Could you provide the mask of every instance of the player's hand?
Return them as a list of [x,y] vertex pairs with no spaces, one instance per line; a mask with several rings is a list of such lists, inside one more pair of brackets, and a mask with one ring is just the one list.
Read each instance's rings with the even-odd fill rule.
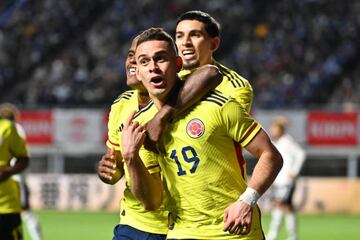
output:
[[121,135],[122,143],[122,153],[123,157],[125,160],[133,158],[135,154],[138,154],[139,150],[142,145],[144,141],[145,135],[145,130],[138,122],[134,121],[133,120],[135,112],[132,112],[128,118],[125,124]]
[[252,207],[248,204],[242,201],[236,201],[227,208],[225,209],[224,216],[224,231],[227,231],[234,234],[241,235],[245,235],[249,233],[251,228],[252,222],[252,216],[253,212]]
[[98,168],[98,174],[100,178],[101,179],[108,183],[112,183],[112,181],[113,181],[117,182],[120,178],[121,177],[121,173],[117,165],[117,161],[115,157],[115,151],[116,150],[112,149],[110,151],[103,155],[99,163]]
[[145,125],[146,131],[146,136],[144,142],[144,147],[147,149],[156,153],[161,152],[163,152],[163,147],[160,142],[160,141],[167,126],[167,121],[164,121],[164,120],[160,115],[156,114],[153,119],[152,119]]

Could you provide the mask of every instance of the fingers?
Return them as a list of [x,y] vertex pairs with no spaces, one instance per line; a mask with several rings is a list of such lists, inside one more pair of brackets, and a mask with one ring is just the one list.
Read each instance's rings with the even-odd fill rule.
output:
[[132,111],[127,119],[125,123],[124,128],[131,125],[132,122],[135,114],[137,112],[133,111]]
[[103,177],[103,178],[111,180],[116,171],[116,164],[114,156],[115,153],[113,149],[104,155],[103,154],[102,158],[99,163],[98,168],[98,172],[99,176]]
[[238,219],[234,221],[236,222],[229,222],[227,228],[226,226],[226,230],[224,226],[224,231],[228,231],[230,233],[240,235],[247,235],[250,231],[250,226],[248,224],[242,223],[238,220]]

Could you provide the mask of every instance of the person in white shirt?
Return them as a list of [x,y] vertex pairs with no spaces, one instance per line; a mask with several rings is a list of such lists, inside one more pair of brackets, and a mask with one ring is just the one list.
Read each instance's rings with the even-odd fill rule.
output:
[[286,132],[288,125],[288,120],[282,116],[277,116],[271,123],[269,132],[274,144],[282,155],[283,159],[283,166],[272,186],[273,194],[272,205],[273,203],[273,209],[271,213],[271,220],[269,230],[267,237],[268,240],[274,240],[277,238],[282,222],[284,215],[288,234],[288,240],[298,240],[296,213],[292,201],[293,195],[295,191],[296,181],[298,177],[305,160],[305,152],[299,144]]
[[[20,197],[22,210],[21,215],[22,220],[24,221],[27,228],[29,234],[32,240],[43,240],[42,233],[40,223],[38,219],[31,210],[29,200],[29,189],[27,185],[26,180],[25,172],[20,173],[22,174],[17,174],[12,176],[15,181],[18,182],[20,190]],[[20,136],[24,139],[26,139],[26,134],[24,128],[18,123],[19,111],[15,105],[8,103],[4,103],[0,105],[0,116],[5,119],[7,119],[14,122],[17,130]],[[14,158],[11,163],[13,163]]]

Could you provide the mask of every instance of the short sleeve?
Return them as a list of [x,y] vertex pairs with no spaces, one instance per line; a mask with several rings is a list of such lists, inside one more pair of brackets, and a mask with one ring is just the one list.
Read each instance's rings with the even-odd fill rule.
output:
[[141,147],[139,153],[140,156],[145,166],[148,170],[150,174],[156,173],[160,172],[159,158],[161,158],[161,155],[155,153],[146,149],[143,147]]
[[114,150],[119,151],[121,150],[120,145],[119,130],[118,121],[119,115],[119,111],[117,105],[113,105],[109,114],[108,127],[108,138],[106,142],[107,147],[111,149],[116,149]]
[[243,109],[245,109],[249,114],[252,105],[253,97],[253,90],[250,84],[248,84],[243,87],[236,88],[232,88],[229,94],[232,97],[237,101],[239,102]]
[[256,135],[261,129],[261,125],[256,122],[249,114],[248,112],[243,109],[239,103],[234,100],[231,100],[225,104],[221,110],[221,115],[222,123],[226,129],[225,129],[227,133],[231,138],[240,143],[242,147],[245,147]]

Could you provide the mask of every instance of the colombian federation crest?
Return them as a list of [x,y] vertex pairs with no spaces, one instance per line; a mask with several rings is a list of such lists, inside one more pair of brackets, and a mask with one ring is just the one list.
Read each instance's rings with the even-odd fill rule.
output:
[[205,130],[205,126],[201,120],[199,119],[193,119],[189,121],[186,127],[186,131],[189,136],[193,138],[198,138],[202,136],[204,134]]

